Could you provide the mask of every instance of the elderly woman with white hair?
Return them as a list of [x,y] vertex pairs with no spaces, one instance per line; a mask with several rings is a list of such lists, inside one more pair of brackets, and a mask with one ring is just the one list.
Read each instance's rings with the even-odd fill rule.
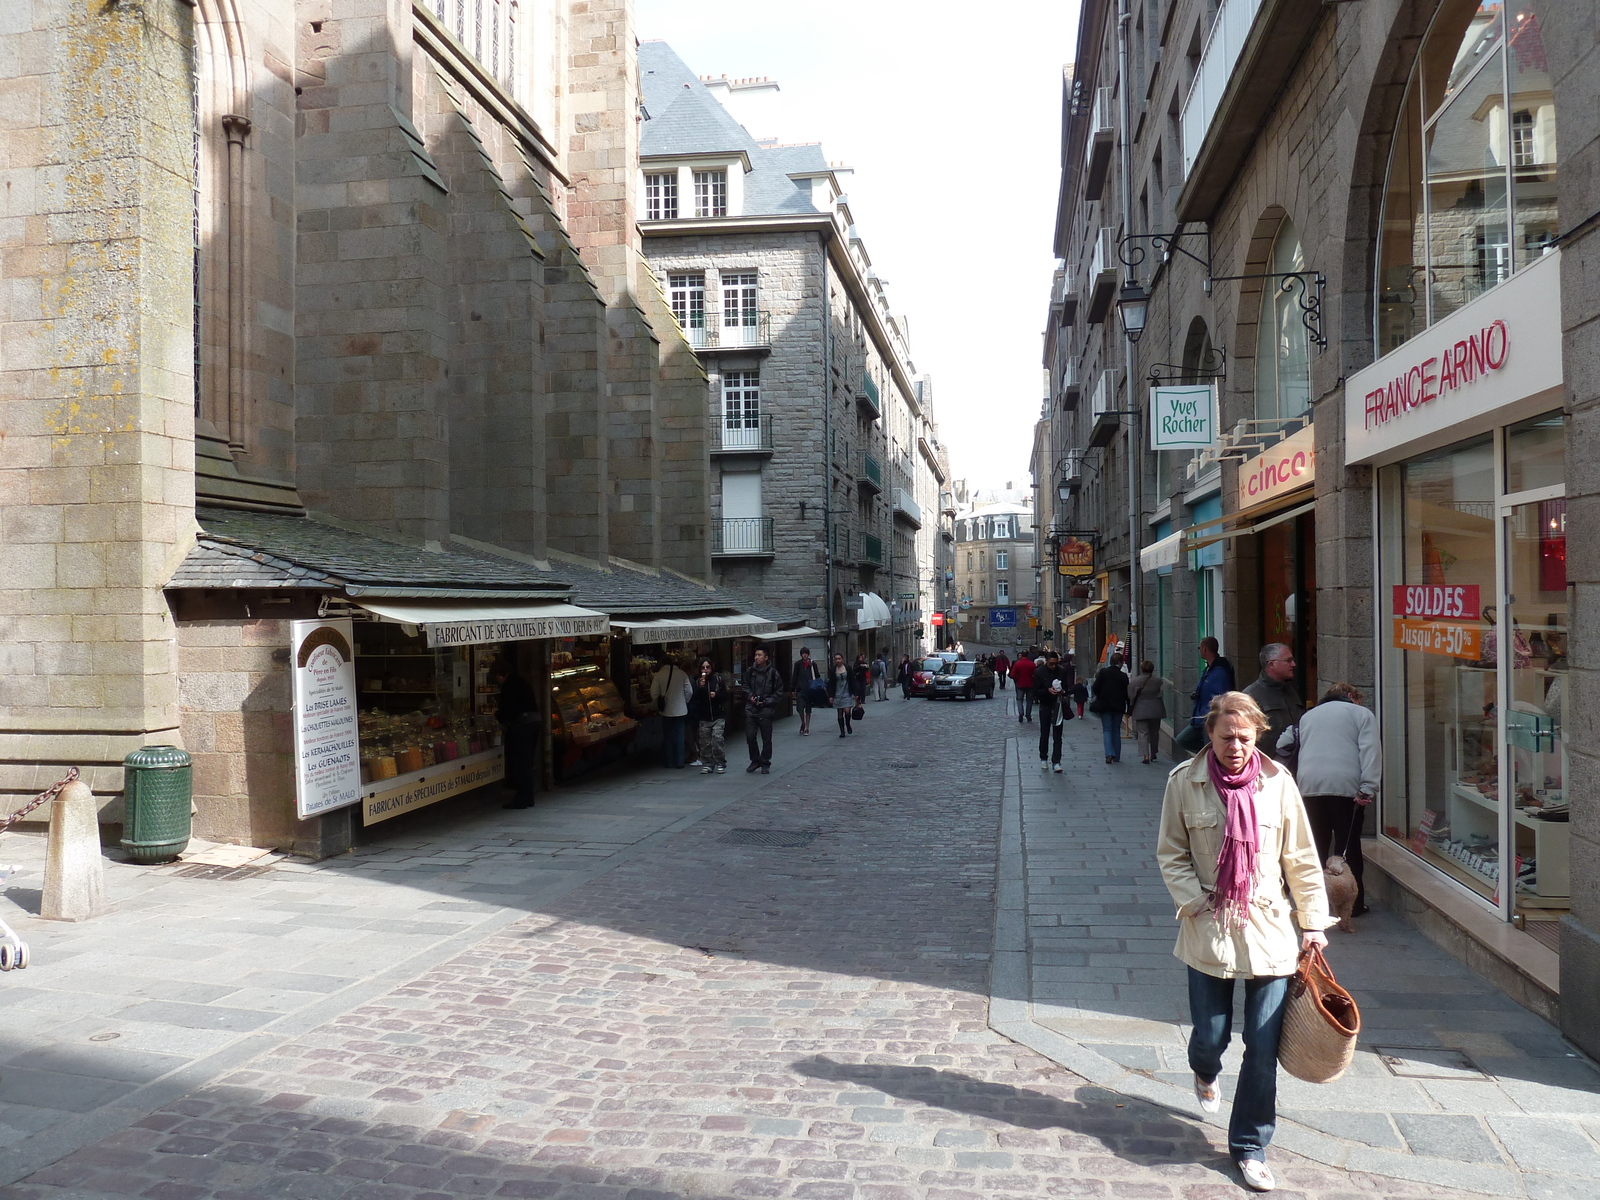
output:
[[1289,983],[1301,949],[1328,945],[1323,930],[1332,925],[1322,873],[1299,791],[1286,768],[1265,756],[1256,745],[1270,723],[1250,695],[1229,691],[1214,699],[1204,720],[1209,742],[1196,756],[1170,772],[1163,803],[1157,858],[1180,923],[1175,955],[1186,964],[1193,1030],[1187,1051],[1201,1110],[1219,1112],[1221,1059],[1231,1039],[1235,979],[1245,981],[1244,1055],[1229,1126],[1229,1150],[1247,1186],[1261,1192],[1277,1186],[1264,1154],[1275,1129],[1277,1053]]

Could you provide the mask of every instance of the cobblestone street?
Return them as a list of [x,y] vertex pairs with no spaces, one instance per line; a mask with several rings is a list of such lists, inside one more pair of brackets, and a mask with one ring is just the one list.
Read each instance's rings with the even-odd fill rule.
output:
[[[871,706],[858,738],[799,740],[781,723],[778,772],[738,798],[475,941],[441,946],[436,966],[268,1049],[248,1063],[150,1111],[127,1111],[122,1127],[1,1190],[4,1200],[143,1196],[158,1200],[414,1200],[480,1196],[647,1200],[672,1196],[794,1197],[798,1200],[1096,1196],[1203,1199],[1241,1194],[1212,1128],[1178,1112],[1086,1082],[987,1026],[1004,740],[1017,730],[1003,695],[995,702]],[[1274,1152],[1284,1196],[1453,1196],[1460,1192],[1339,1171]],[[570,819],[569,804],[600,804],[593,789],[535,809],[534,822]],[[749,844],[747,830],[782,831],[781,845]],[[322,872],[330,897],[353,877]]]

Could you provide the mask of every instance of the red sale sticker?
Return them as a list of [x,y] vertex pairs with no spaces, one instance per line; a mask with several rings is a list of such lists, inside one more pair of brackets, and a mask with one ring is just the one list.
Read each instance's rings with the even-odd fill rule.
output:
[[1393,585],[1393,616],[1397,618],[1475,620],[1480,618],[1479,585]]

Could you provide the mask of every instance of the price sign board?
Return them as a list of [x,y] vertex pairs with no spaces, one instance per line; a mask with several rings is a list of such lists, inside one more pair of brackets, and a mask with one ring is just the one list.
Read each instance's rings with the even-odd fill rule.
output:
[[1479,620],[1481,615],[1479,585],[1394,585],[1392,591],[1394,617],[1404,619],[1438,619]]
[[1397,648],[1473,661],[1481,659],[1481,631],[1478,627],[1456,623],[1396,618],[1393,623],[1393,645]]

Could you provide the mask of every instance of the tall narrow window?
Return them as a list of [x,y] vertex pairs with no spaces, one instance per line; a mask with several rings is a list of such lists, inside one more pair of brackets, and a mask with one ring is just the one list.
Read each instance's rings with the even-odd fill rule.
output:
[[727,215],[727,170],[697,171],[693,172],[696,217],[722,217]]
[[706,332],[705,279],[703,272],[669,274],[669,300],[673,314],[691,344],[697,346],[704,345]]
[[649,220],[670,220],[678,218],[678,178],[676,172],[646,173],[645,180],[646,213]]
[[997,550],[995,557],[995,566],[997,570],[1008,570],[1008,552],[1003,550]]
[[754,272],[725,272],[722,276],[722,336],[724,345],[758,345],[758,275]]
[[1000,604],[1009,603],[1010,599],[1009,588],[1009,582],[1005,580],[999,580],[996,584],[996,599]]
[[758,449],[761,445],[760,383],[757,370],[729,371],[723,375],[722,389],[723,399],[723,448],[728,449]]

